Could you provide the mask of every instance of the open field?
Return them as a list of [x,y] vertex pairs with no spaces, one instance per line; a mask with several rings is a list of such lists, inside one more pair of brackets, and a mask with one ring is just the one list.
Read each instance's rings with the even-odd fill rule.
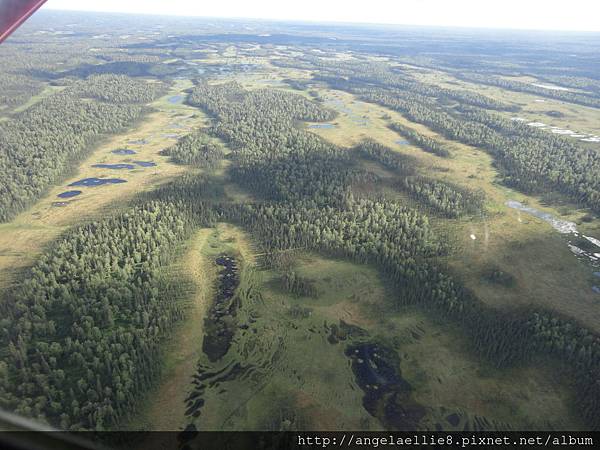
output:
[[[194,289],[190,296],[186,319],[179,326],[165,344],[162,377],[163,382],[147,393],[141,408],[142,413],[126,427],[132,430],[149,429],[159,431],[177,430],[185,426],[184,403],[187,391],[181,387],[187,385],[195,371],[197,361],[201,353],[201,342],[204,329],[203,320],[214,293],[213,285],[215,276],[214,266],[207,257],[207,248],[216,231],[209,229],[202,229],[197,231],[186,247],[186,252],[181,256],[180,260],[169,269],[172,274],[184,279],[188,279],[193,283]],[[170,414],[163,414],[168,410]]]
[[[509,104],[517,105],[522,109],[516,113],[506,112],[500,112],[496,113],[507,118],[518,117],[524,118],[529,122],[541,122],[545,124],[571,130],[581,134],[589,134],[598,135],[600,131],[598,124],[600,120],[600,109],[585,106],[558,100],[542,97],[530,93],[505,90],[497,87],[478,84],[453,77],[450,73],[438,70],[419,68],[418,77],[423,81],[442,87],[452,89],[463,89],[490,97]],[[517,77],[511,77],[511,79],[522,81],[543,83],[529,76],[524,79]],[[588,147],[600,150],[600,143],[591,143]]]
[[[8,284],[16,272],[30,264],[46,245],[75,223],[102,217],[139,193],[149,190],[190,170],[189,168],[171,163],[167,157],[159,155],[160,151],[176,142],[177,136],[204,125],[206,118],[200,111],[179,103],[171,103],[168,99],[181,94],[191,84],[179,81],[167,95],[151,104],[157,110],[149,114],[136,126],[119,134],[105,139],[73,170],[71,175],[59,185],[53,187],[37,203],[8,223],[0,224],[0,286]],[[128,181],[122,184],[87,187],[68,187],[72,182],[91,177],[104,178],[119,178]],[[154,167],[138,167],[133,170],[119,170],[91,167],[96,164],[131,163],[138,160],[157,163]],[[79,196],[64,202],[64,206],[55,206],[64,201],[57,195],[74,189],[84,191]],[[111,151],[124,148],[135,150],[135,155],[117,155]]]
[[[504,307],[530,305],[550,307],[576,318],[591,327],[600,331],[600,296],[590,288],[595,280],[589,263],[578,259],[569,249],[566,239],[541,220],[523,214],[506,206],[507,200],[516,200],[566,220],[578,222],[587,212],[564,202],[550,206],[544,199],[528,196],[496,183],[497,172],[489,155],[479,149],[445,139],[423,126],[409,121],[396,112],[377,105],[362,102],[345,92],[321,89],[320,93],[326,104],[341,107],[340,115],[332,121],[334,128],[314,128],[309,130],[341,146],[351,146],[368,136],[401,153],[413,156],[419,161],[420,172],[428,176],[445,180],[473,189],[481,189],[486,193],[486,216],[459,220],[436,219],[435,223],[440,235],[449,241],[453,249],[446,261],[454,273],[484,301],[492,305]],[[391,122],[400,122],[452,146],[454,157],[445,159],[437,157],[412,146],[396,143],[403,138],[386,126]],[[492,266],[514,275],[518,279],[515,286],[507,288],[485,281],[481,272]],[[580,227],[582,232],[598,233],[600,221],[597,219]],[[356,116],[366,121],[366,125],[356,125]],[[390,116],[389,120],[381,119],[386,114]],[[471,234],[478,239],[472,240]]]
[[[600,109],[466,81],[457,74],[514,74],[513,81],[546,85],[559,71],[561,59],[544,48],[507,45],[494,54],[487,38],[480,43],[444,32],[431,38],[402,32],[295,24],[186,22],[172,28],[149,17],[135,23],[110,16],[115,32],[100,35],[94,20],[71,38],[59,37],[53,51],[72,38],[81,56],[70,53],[57,65],[45,60],[37,72],[35,57],[21,65],[12,57],[42,39],[35,33],[6,50],[11,58],[10,73],[0,83],[23,86],[12,101],[41,82],[46,88],[6,115],[21,112],[61,89],[53,84],[82,87],[83,109],[96,100],[105,107],[80,127],[94,127],[101,117],[151,101],[152,82],[170,87],[137,123],[119,133],[96,140],[84,160],[71,160],[68,175],[31,207],[0,227],[0,297],[5,317],[1,318],[0,374],[10,382],[1,391],[15,412],[66,429],[181,431],[385,430],[600,430],[600,396],[594,375],[600,368],[600,201],[593,141],[576,148],[491,119],[488,113],[534,122],[591,135],[600,133]],[[19,156],[33,165],[65,167],[24,140],[0,164],[8,169],[21,167]],[[562,79],[573,86],[590,83],[586,105],[600,99],[600,86],[583,56]],[[517,186],[548,186],[543,195],[527,195],[500,182],[509,175]],[[5,192],[36,186],[16,169]],[[62,124],[58,122],[34,137],[41,142]],[[436,128],[482,148],[443,138]],[[502,175],[484,144],[503,160]],[[396,123],[409,129],[404,136],[389,127]],[[95,223],[70,234],[65,231],[90,222]],[[170,157],[160,153],[178,142]]]
[[468,345],[461,336],[460,330],[450,324],[432,320],[418,312],[408,311],[391,319],[389,327],[401,336],[398,350],[404,360],[401,366],[406,379],[414,386],[416,399],[432,408],[430,422],[446,424],[448,415],[455,413],[461,417],[460,424],[453,429],[461,430],[466,421],[484,417],[502,428],[502,424],[513,429],[523,429],[538,430],[542,428],[578,430],[582,428],[568,373],[561,373],[557,367],[543,362],[536,362],[535,366],[525,366],[499,370],[465,352]]
[[[316,429],[321,430],[360,429],[381,430],[381,425],[360,408],[362,395],[344,353],[346,346],[355,341],[384,340],[400,355],[400,369],[405,380],[412,386],[413,396],[426,410],[424,426],[431,428],[458,429],[477,420],[485,420],[497,427],[508,429],[519,427],[535,429],[548,428],[577,429],[581,427],[565,377],[550,366],[522,367],[499,371],[470,356],[458,330],[452,325],[439,323],[412,309],[397,308],[394,304],[395,293],[385,286],[375,270],[341,260],[332,260],[312,254],[296,254],[293,270],[313,283],[317,293],[315,298],[293,296],[281,288],[281,270],[263,268],[245,234],[236,228],[222,224],[213,230],[200,230],[180,264],[197,282],[198,290],[192,312],[167,345],[164,380],[143,404],[141,417],[129,425],[131,429],[183,429],[190,420],[201,430],[275,430]],[[238,294],[242,299],[237,321],[239,325],[231,348],[222,360],[212,364],[200,350],[202,338],[202,313],[215,294],[212,282],[216,268],[213,259],[222,254],[232,254],[242,265],[242,283]],[[218,372],[237,364],[251,370],[209,385],[203,394],[204,405],[198,420],[183,417],[184,396],[188,394],[196,361],[203,369],[203,373]],[[329,342],[329,325],[345,323],[361,331],[338,343]],[[168,418],[160,412],[170,410]]]

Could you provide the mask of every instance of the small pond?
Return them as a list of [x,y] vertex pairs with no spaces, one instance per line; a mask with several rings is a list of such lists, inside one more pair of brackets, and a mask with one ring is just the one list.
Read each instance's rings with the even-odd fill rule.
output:
[[130,170],[135,168],[134,164],[118,163],[116,164],[95,164],[91,166],[95,168],[100,168],[118,170]]
[[112,151],[113,154],[122,155],[132,155],[137,153],[136,151],[129,149],[117,149]]
[[205,321],[215,325],[207,328],[203,340],[202,349],[210,361],[214,362],[220,359],[228,352],[235,334],[237,324],[235,323],[236,310],[239,304],[234,301],[234,295],[239,283],[238,267],[234,258],[226,255],[222,255],[215,260],[216,264],[223,267],[219,273],[219,284],[216,297],[209,310],[207,318]]
[[69,184],[69,186],[82,186],[91,187],[98,186],[106,184],[113,184],[126,183],[126,180],[115,178],[86,178],[77,181],[73,183]]
[[314,124],[308,125],[308,128],[323,129],[330,129],[335,127],[335,124],[325,123],[323,124]]
[[149,161],[132,161],[139,166],[144,167],[153,167],[157,165],[156,163]]
[[76,190],[70,190],[72,191],[68,191],[58,194],[57,197],[62,198],[71,198],[79,195],[83,192],[82,191]]

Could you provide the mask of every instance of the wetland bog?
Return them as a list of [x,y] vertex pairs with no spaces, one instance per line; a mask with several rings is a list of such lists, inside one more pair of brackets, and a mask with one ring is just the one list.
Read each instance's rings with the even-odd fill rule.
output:
[[[509,61],[508,53],[487,54],[461,36],[436,40],[436,52],[416,34],[409,44],[430,49],[410,54],[392,38],[385,53],[379,41],[352,27],[308,32],[300,23],[286,35],[258,22],[247,28],[219,21],[176,33],[145,28],[145,17],[133,28],[119,30],[119,47],[106,47],[112,34],[98,35],[82,64],[65,61],[56,78],[32,85],[0,111],[2,132],[58,98],[115,115],[141,110],[140,120],[94,139],[82,158],[39,156],[22,149],[6,157],[29,159],[32,177],[43,164],[63,166],[64,172],[14,218],[0,225],[0,286],[7,316],[2,323],[12,346],[0,356],[0,371],[24,382],[7,390],[13,403],[59,428],[182,431],[186,441],[197,431],[397,430],[426,431],[586,430],[599,428],[600,394],[594,390],[600,339],[600,222],[595,171],[600,100],[581,60],[566,77],[555,75],[560,63],[541,46],[530,52],[504,42],[518,58]],[[64,392],[60,402],[41,402],[47,386]],[[15,163],[9,191],[27,179]],[[22,381],[21,363],[37,382]],[[86,34],[73,36],[85,50]]]

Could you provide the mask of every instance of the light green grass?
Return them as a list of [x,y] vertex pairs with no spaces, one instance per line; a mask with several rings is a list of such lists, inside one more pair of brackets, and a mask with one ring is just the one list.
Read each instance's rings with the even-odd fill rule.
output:
[[66,88],[63,86],[54,86],[48,85],[38,94],[33,96],[25,103],[13,109],[13,113],[18,113],[22,112],[46,98],[58,92],[59,92]]
[[[74,224],[104,216],[141,192],[152,190],[157,186],[195,169],[170,163],[169,158],[159,155],[160,151],[176,142],[177,138],[164,136],[171,133],[185,134],[206,124],[206,116],[197,109],[184,105],[168,104],[167,97],[181,93],[190,86],[189,82],[181,81],[173,86],[169,93],[151,105],[157,110],[149,114],[139,123],[121,133],[100,139],[88,157],[79,164],[64,181],[48,189],[46,194],[31,207],[7,224],[0,224],[0,287],[12,282],[14,272],[32,263],[44,248],[62,232]],[[53,207],[53,203],[60,200],[56,195],[67,190],[70,183],[88,177],[116,177],[126,179],[128,183],[78,188],[84,193],[72,199],[67,207]],[[91,166],[98,163],[114,163],[127,162],[132,160],[155,161],[158,166],[124,171],[96,168]],[[130,148],[136,151],[135,155],[116,155],[111,151],[118,148]],[[184,123],[185,129],[173,129],[173,123]],[[148,139],[148,144],[133,144],[129,142]]]

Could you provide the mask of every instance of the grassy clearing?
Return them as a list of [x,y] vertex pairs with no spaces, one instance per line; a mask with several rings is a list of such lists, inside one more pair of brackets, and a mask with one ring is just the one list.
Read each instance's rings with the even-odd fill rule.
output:
[[[196,109],[180,104],[169,103],[169,97],[180,94],[192,84],[180,80],[169,93],[152,104],[156,111],[149,114],[141,123],[122,133],[106,139],[78,166],[66,180],[48,190],[47,194],[30,208],[8,223],[0,225],[0,288],[12,282],[15,273],[32,262],[46,245],[75,223],[103,216],[140,192],[147,191],[192,169],[171,163],[159,153],[162,149],[175,143],[178,135],[205,124],[207,118]],[[89,177],[126,179],[128,183],[90,187],[67,187],[70,183]],[[91,166],[100,163],[125,163],[138,160],[155,162],[158,166],[125,170],[116,170],[95,168]],[[62,200],[56,196],[62,192],[74,189],[81,190],[82,194],[69,201],[67,206],[57,207],[52,204]],[[137,151],[136,155],[115,155],[111,150],[127,148]]]
[[468,354],[469,344],[456,326],[430,319],[421,312],[408,308],[395,309],[393,300],[396,294],[384,285],[373,269],[344,261],[332,260],[310,255],[299,259],[297,273],[315,281],[319,295],[317,299],[301,299],[302,305],[312,309],[314,317],[324,317],[330,324],[340,320],[366,329],[372,335],[391,343],[401,356],[401,368],[403,375],[415,390],[415,398],[428,408],[425,421],[433,428],[436,423],[442,423],[447,430],[449,424],[444,424],[444,417],[456,411],[461,417],[461,424],[470,417],[485,417],[491,421],[517,428],[555,427],[559,429],[577,429],[582,426],[572,399],[568,380],[553,367],[546,365],[521,367],[500,371]]
[[324,322],[337,323],[341,317],[354,323],[368,324],[361,316],[358,305],[362,301],[357,292],[369,297],[369,302],[381,302],[384,295],[375,271],[358,267],[347,262],[329,261],[313,256],[299,258],[298,270],[304,275],[314,277],[319,294],[318,299],[295,298],[282,291],[279,282],[280,273],[275,270],[259,270],[246,259],[240,292],[242,303],[238,316],[240,324],[249,324],[250,328],[238,330],[233,345],[222,361],[212,365],[203,357],[200,362],[215,369],[239,362],[244,366],[251,365],[255,370],[252,375],[219,385],[207,391],[204,397],[206,403],[197,424],[203,430],[355,429],[360,428],[380,429],[379,424],[362,409],[362,395],[356,386],[342,347],[329,344]]
[[188,244],[187,250],[178,263],[169,272],[181,279],[193,280],[195,291],[191,293],[186,318],[165,344],[163,351],[165,356],[161,381],[154,390],[148,393],[140,408],[142,413],[125,428],[132,430],[147,429],[157,431],[179,430],[185,425],[184,402],[187,391],[181,387],[187,386],[196,368],[196,362],[200,356],[203,331],[203,319],[213,295],[213,281],[217,273],[206,256],[208,242],[216,232],[211,229],[200,229]]
[[[600,109],[583,106],[526,93],[507,90],[498,87],[482,85],[458,79],[446,72],[420,68],[418,75],[421,80],[443,87],[453,89],[464,89],[521,107],[521,111],[516,113],[504,112],[496,112],[507,118],[518,116],[533,122],[542,122],[551,126],[556,126],[582,133],[595,134],[600,134]],[[545,84],[545,82],[529,77],[519,78],[514,76],[513,80]],[[589,144],[589,148],[600,149],[599,143]],[[562,117],[555,117],[547,113],[560,113]],[[587,144],[577,141],[581,145]]]
[[197,363],[202,357],[202,342],[204,334],[204,318],[216,294],[215,286],[218,269],[214,262],[215,257],[224,253],[235,255],[243,263],[242,268],[254,260],[253,250],[244,236],[238,229],[227,224],[220,224],[215,228],[199,230],[186,246],[186,250],[180,259],[170,270],[173,276],[186,280],[192,280],[195,287],[189,298],[189,306],[186,318],[165,344],[163,370],[160,383],[147,395],[140,407],[140,414],[125,427],[128,430],[172,431],[182,429],[189,423],[185,416],[185,399],[191,386],[192,377],[196,371]]
[[13,109],[12,113],[19,113],[24,111],[35,104],[57,92],[60,92],[66,88],[63,86],[54,86],[48,85],[38,94],[33,96],[25,103]]
[[[339,117],[334,120],[335,128],[309,130],[338,145],[351,146],[368,136],[401,153],[412,155],[418,160],[420,172],[428,176],[452,182],[471,189],[482,189],[486,195],[486,216],[457,220],[434,219],[433,223],[442,238],[450,240],[454,250],[444,261],[452,272],[488,304],[501,307],[536,305],[552,308],[576,318],[592,329],[600,331],[600,311],[597,307],[600,297],[591,289],[594,279],[589,264],[578,260],[569,250],[566,239],[541,220],[520,213],[505,206],[507,200],[517,200],[566,220],[580,222],[586,211],[561,200],[549,205],[545,199],[528,196],[498,184],[492,157],[479,149],[444,139],[426,127],[409,121],[399,114],[386,108],[359,101],[350,94],[338,91],[321,89],[320,94],[330,105],[344,105]],[[446,159],[437,157],[409,145],[400,145],[395,142],[402,138],[387,127],[388,120],[381,117],[389,115],[390,119],[407,125],[426,135],[442,140],[454,147],[454,157]],[[482,279],[482,272],[492,266],[514,275],[518,283],[510,288],[491,284]],[[581,232],[598,233],[600,223],[597,219],[581,226]],[[356,126],[356,116],[367,119],[368,126]]]
[[461,430],[465,421],[476,417],[485,418],[501,427],[507,426],[513,429],[566,429],[573,430],[582,429],[583,425],[578,415],[572,387],[567,374],[560,373],[555,366],[542,362],[508,369],[499,370],[476,358],[466,351],[469,347],[462,334],[454,325],[432,320],[417,311],[405,311],[389,320],[388,329],[395,330],[398,340],[398,351],[402,357],[401,367],[405,378],[409,381],[415,390],[415,399],[431,408],[428,419],[431,424],[441,423],[445,429],[451,429],[445,418],[454,412],[461,417],[460,425],[453,428]]
[[[201,396],[205,401],[200,418],[194,423],[201,430],[276,430],[315,429],[322,430],[357,429],[382,430],[379,422],[368,414],[362,406],[363,393],[357,386],[344,351],[347,343],[330,344],[327,325],[343,322],[365,329],[371,336],[362,339],[382,339],[396,349],[401,357],[400,369],[415,391],[415,398],[426,407],[425,425],[433,429],[436,423],[442,423],[445,429],[453,429],[444,419],[455,412],[460,418],[460,426],[476,417],[484,417],[491,422],[519,428],[556,426],[560,428],[577,429],[581,426],[574,410],[568,387],[557,389],[559,381],[565,384],[563,377],[550,367],[533,368],[527,367],[498,371],[467,354],[468,345],[454,326],[437,322],[412,309],[394,307],[394,294],[373,268],[302,252],[294,257],[293,270],[313,283],[317,291],[316,298],[295,297],[283,290],[281,282],[282,270],[263,268],[248,237],[235,226],[220,224],[215,230],[201,230],[181,262],[184,272],[197,280],[196,307],[168,346],[164,381],[155,392],[149,394],[141,416],[129,429],[180,429],[191,421],[183,417],[183,399],[191,387],[191,377],[197,360],[211,373],[236,364],[252,368],[250,374],[214,384]],[[239,328],[228,353],[219,362],[211,363],[201,351],[202,315],[214,291],[206,288],[206,280],[215,276],[214,257],[224,253],[235,256],[241,267],[241,283],[238,290],[242,303],[237,315]]]

